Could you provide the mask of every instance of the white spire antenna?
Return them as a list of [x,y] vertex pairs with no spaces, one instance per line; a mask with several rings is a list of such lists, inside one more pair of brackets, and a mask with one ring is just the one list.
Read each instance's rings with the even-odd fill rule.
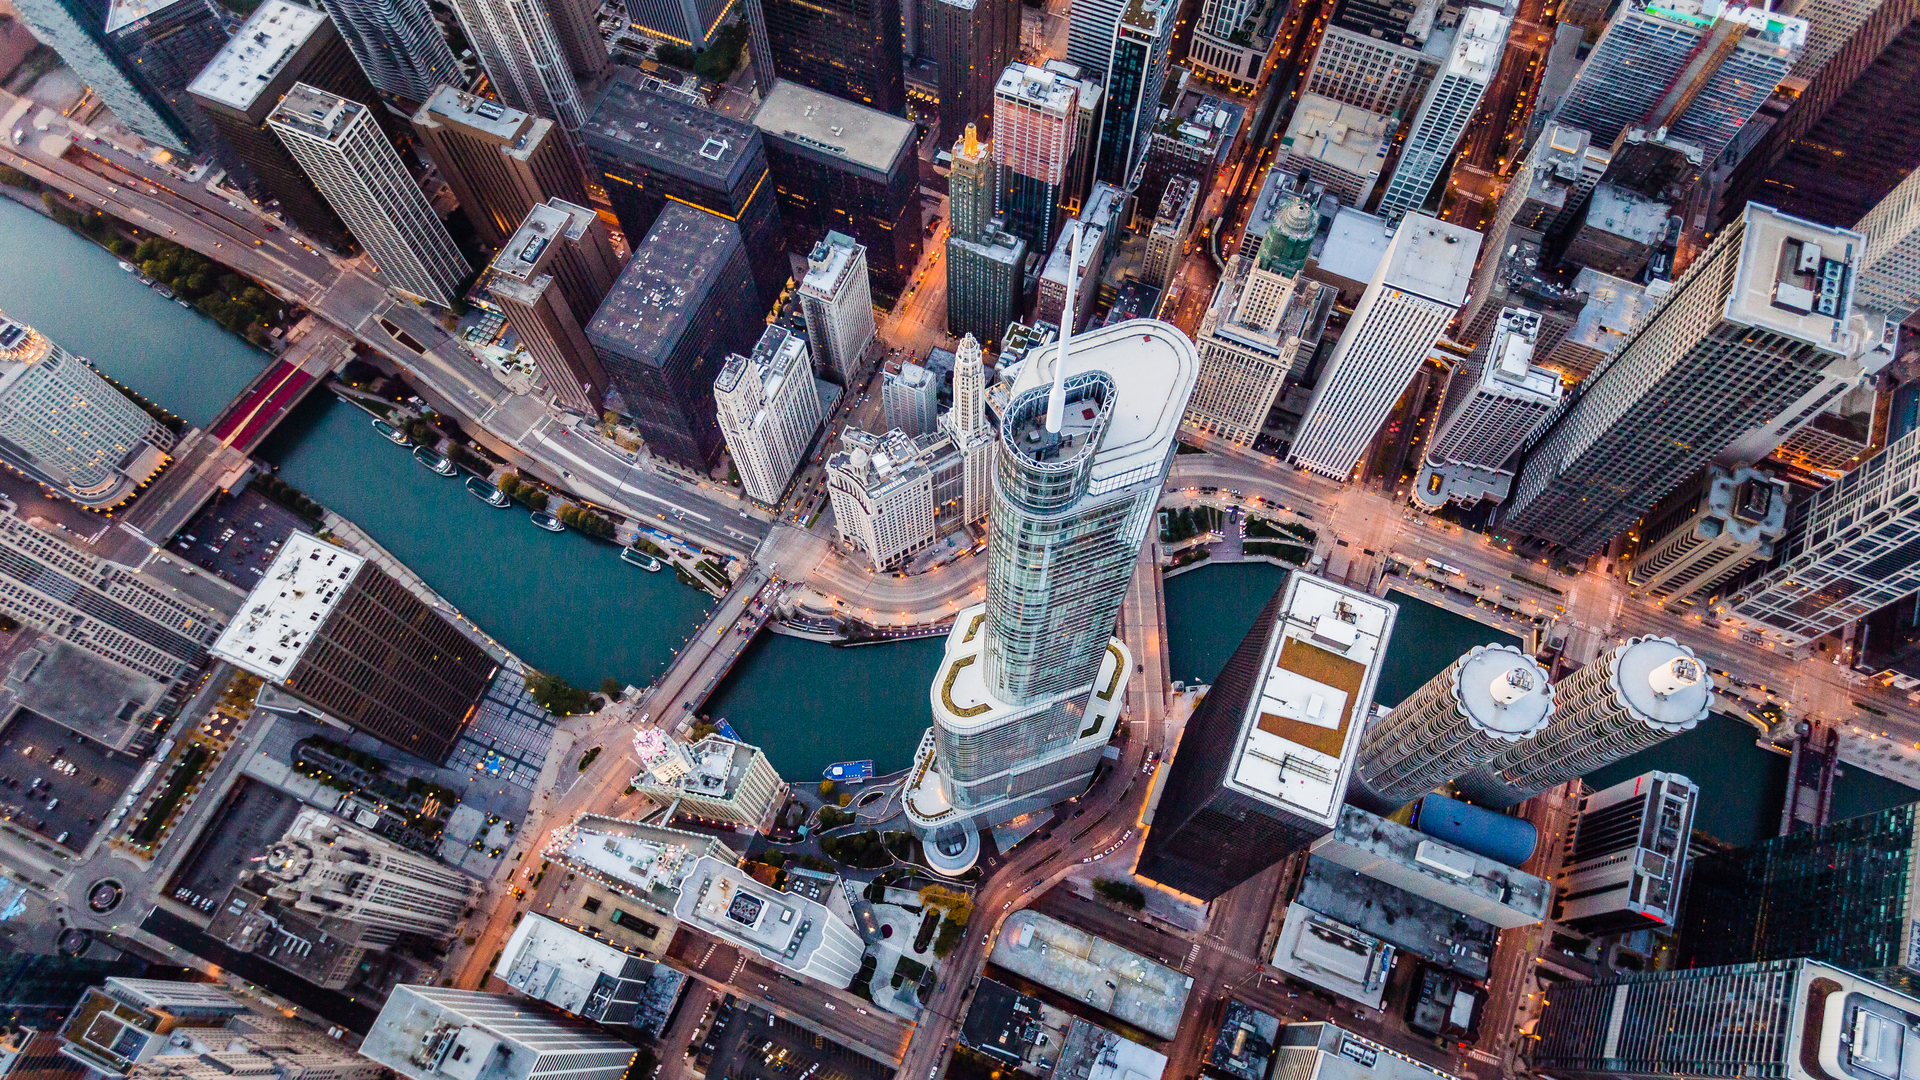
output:
[[1057,436],[1062,430],[1065,403],[1066,366],[1074,316],[1077,305],[1078,278],[1083,230],[1080,223],[1076,221],[1069,224],[1073,229],[1067,278],[1067,294],[1061,316],[1060,337],[1053,380],[1048,400],[1045,431]]

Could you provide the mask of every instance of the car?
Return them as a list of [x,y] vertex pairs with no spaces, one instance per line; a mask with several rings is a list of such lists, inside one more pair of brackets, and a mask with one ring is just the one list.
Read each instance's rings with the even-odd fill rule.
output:
[[824,1007],[830,1011],[837,1011],[837,1007],[831,1002],[823,1002]]

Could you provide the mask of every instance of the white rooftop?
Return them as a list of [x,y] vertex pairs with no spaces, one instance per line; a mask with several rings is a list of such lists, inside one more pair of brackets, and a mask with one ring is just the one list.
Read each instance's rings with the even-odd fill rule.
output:
[[1317,260],[1317,267],[1327,274],[1363,283],[1371,281],[1385,256],[1391,239],[1385,219],[1348,207],[1342,207],[1334,216],[1326,243]]
[[284,682],[366,559],[304,533],[296,532],[289,537],[265,574],[209,651],[213,654],[273,683]]
[[1395,955],[1395,947],[1370,934],[1295,903],[1290,903],[1272,958],[1273,965],[1287,974],[1373,1008],[1380,1008],[1386,989],[1387,980]]
[[1557,405],[1563,391],[1559,378],[1554,372],[1532,365],[1541,320],[1538,313],[1511,307],[1502,310],[1489,347],[1489,353],[1481,374],[1482,384],[1490,390],[1510,396],[1529,397]]
[[1809,342],[1825,350],[1850,355],[1863,348],[1850,327],[1852,283],[1866,245],[1863,236],[1851,230],[1817,224],[1750,202],[1744,210],[1745,227],[1735,281],[1725,307],[1726,318],[1740,324],[1768,329]]
[[535,913],[523,917],[502,950],[492,974],[519,992],[575,1014],[586,1014],[589,1000],[601,975],[617,978],[633,957],[620,949]]
[[865,250],[850,237],[832,231],[825,239],[815,246],[809,257],[809,269],[800,283],[803,292],[831,299],[836,297],[856,255]]
[[1484,83],[1489,81],[1500,59],[1507,33],[1508,19],[1498,11],[1488,8],[1474,7],[1469,9],[1461,20],[1452,51],[1448,59],[1447,74],[1468,77]]
[[559,860],[604,885],[637,898],[671,905],[695,862],[716,844],[712,838],[679,830],[587,815],[554,831],[544,857]]
[[[1067,375],[1099,370],[1111,376],[1115,389],[1112,418],[1091,465],[1089,493],[1097,494],[1151,475],[1158,475],[1177,435],[1180,420],[1198,375],[1198,357],[1192,342],[1177,327],[1157,320],[1131,320],[1072,336]],[[1014,399],[1031,389],[1051,385],[1059,353],[1058,341],[1033,351],[1010,390]]]
[[1017,101],[1026,106],[1052,112],[1063,116],[1074,107],[1080,81],[1059,71],[1035,67],[1022,63],[1013,63],[1003,71],[995,87],[995,95]]
[[912,122],[782,78],[776,81],[753,118],[754,125],[769,135],[785,138],[885,175],[914,144],[915,130]]
[[1409,213],[1401,222],[1390,246],[1383,284],[1455,308],[1464,305],[1477,255],[1483,234],[1419,213]]
[[751,947],[778,965],[841,988],[850,985],[859,968],[864,950],[860,937],[827,906],[813,899],[763,886],[732,864],[707,856],[696,862],[674,911],[677,918],[730,941]]
[[1290,153],[1321,162],[1351,175],[1364,178],[1378,176],[1391,135],[1389,117],[1313,93],[1302,93],[1285,136],[1285,143]]
[[188,86],[191,93],[237,110],[248,110],[285,64],[328,17],[317,10],[282,0],[265,0]]

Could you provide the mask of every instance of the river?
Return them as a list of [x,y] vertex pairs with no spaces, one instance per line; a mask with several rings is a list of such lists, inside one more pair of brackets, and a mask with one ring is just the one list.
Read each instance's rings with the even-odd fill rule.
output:
[[[372,430],[363,412],[320,393],[291,416],[259,451],[287,481],[354,521],[458,608],[530,664],[590,688],[607,678],[643,684],[661,672],[713,602],[667,573],[650,574],[620,562],[615,547],[574,534],[554,535],[533,528],[522,511],[487,508],[451,480],[432,475]],[[205,424],[265,364],[265,355],[206,319],[154,294],[120,269],[112,255],[26,208],[0,199],[0,309],[35,326],[134,389],[197,424]],[[765,634],[717,691],[708,708],[765,749],[783,776],[806,783],[835,760],[871,757],[881,772],[904,768],[930,716],[926,687],[942,645],[938,639],[843,649]],[[1756,748],[1751,727],[1717,715],[1697,729],[1595,775],[1604,784],[1656,767],[1686,773],[1704,788],[1697,826],[1722,840],[1743,844],[1773,833],[1785,787],[1785,758]],[[1165,592],[1173,679],[1210,682],[1286,573],[1265,563],[1205,567],[1168,580]],[[1514,640],[1504,633],[1401,593],[1395,636],[1379,680],[1378,700],[1397,702],[1474,644]],[[1848,816],[1915,799],[1916,792],[1859,770],[1845,768],[1835,796],[1835,816]]]

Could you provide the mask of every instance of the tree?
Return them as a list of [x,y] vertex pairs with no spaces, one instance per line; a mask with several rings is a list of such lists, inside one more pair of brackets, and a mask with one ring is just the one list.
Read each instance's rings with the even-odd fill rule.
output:
[[959,943],[963,927],[952,920],[948,919],[942,922],[936,935],[932,946],[935,957],[944,959]]
[[835,791],[835,783],[830,779],[823,779],[819,785],[819,794],[823,799],[832,797]]
[[602,679],[600,686],[601,692],[610,699],[618,698],[624,689],[624,685],[620,680],[610,677]]
[[1144,892],[1138,887],[1129,882],[1101,878],[1094,881],[1093,886],[1097,893],[1111,902],[1139,910],[1144,908],[1146,900]]
[[571,715],[586,711],[590,698],[589,692],[573,687],[556,675],[533,672],[527,680],[527,689],[534,702],[551,713],[562,715]]

